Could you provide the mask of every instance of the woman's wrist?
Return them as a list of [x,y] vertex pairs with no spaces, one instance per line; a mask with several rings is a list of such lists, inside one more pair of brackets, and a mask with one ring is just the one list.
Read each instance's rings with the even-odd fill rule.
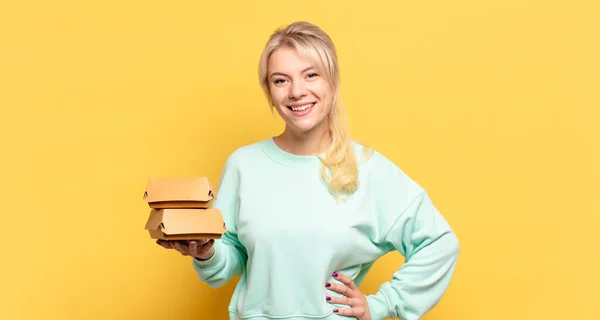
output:
[[196,259],[200,261],[205,261],[209,260],[214,256],[215,252],[214,246],[213,248],[211,248],[209,252],[210,252],[210,254],[207,258],[199,257],[194,257],[194,259]]

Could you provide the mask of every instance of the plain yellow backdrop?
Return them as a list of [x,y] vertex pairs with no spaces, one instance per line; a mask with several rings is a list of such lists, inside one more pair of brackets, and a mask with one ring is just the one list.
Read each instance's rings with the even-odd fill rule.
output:
[[[600,6],[597,1],[494,0],[490,1],[262,1],[6,1],[0,4],[0,182],[2,243],[0,319],[223,319],[237,278],[216,291],[197,280],[188,258],[157,247],[143,228],[149,211],[141,196],[148,177],[206,175],[216,184],[225,160],[234,149],[281,132],[282,120],[272,116],[257,82],[257,61],[266,39],[276,27],[299,19],[314,22],[330,33],[339,50],[343,99],[351,116],[353,137],[376,147],[425,187],[455,230],[462,244],[458,268],[445,297],[425,320],[560,319],[600,319],[600,224],[599,220],[600,106]],[[366,294],[375,292],[404,261],[399,254],[389,254],[376,263],[361,289]]]

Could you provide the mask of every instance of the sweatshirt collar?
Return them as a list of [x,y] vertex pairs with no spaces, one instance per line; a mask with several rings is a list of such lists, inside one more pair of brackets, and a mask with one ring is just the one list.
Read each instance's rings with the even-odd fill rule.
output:
[[274,142],[274,138],[272,137],[263,141],[263,151],[273,160],[283,165],[291,167],[304,168],[314,167],[316,165],[321,165],[321,160],[315,155],[298,155],[290,153],[282,149]]

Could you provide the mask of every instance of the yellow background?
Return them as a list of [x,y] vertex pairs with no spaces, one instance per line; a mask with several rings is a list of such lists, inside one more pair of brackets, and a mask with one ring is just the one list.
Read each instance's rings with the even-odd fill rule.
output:
[[[257,63],[262,46],[275,27],[298,19],[316,22],[334,38],[339,51],[344,99],[352,120],[354,137],[375,146],[426,188],[457,233],[462,246],[458,268],[446,296],[425,319],[487,320],[492,319],[600,319],[600,232],[598,195],[600,174],[600,111],[600,5],[595,1],[494,0],[490,1],[321,1],[4,1],[0,6],[0,192],[2,206],[0,319],[224,319],[235,281],[215,291],[198,281],[187,258],[156,246],[143,228],[149,211],[141,196],[148,177],[208,175],[216,186],[225,159],[235,148],[279,133],[283,123],[271,115],[257,83]],[[379,260],[360,290],[372,294],[404,261],[396,253]]]

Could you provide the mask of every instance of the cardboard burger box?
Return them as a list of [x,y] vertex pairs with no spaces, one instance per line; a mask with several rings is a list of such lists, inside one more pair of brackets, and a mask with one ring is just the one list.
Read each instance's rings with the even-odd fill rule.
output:
[[175,240],[181,241],[205,239],[219,239],[226,230],[225,224],[220,211],[211,206],[216,197],[207,177],[178,177],[176,178],[149,178],[144,194],[144,198],[151,210],[145,226],[152,239]]
[[153,178],[149,179],[144,195],[144,197],[151,209],[172,209],[177,208],[196,209],[194,208],[205,209],[210,208],[212,202],[215,198],[211,185],[207,177],[183,177],[179,178]]
[[[175,240],[219,239],[225,230],[225,226],[219,210],[215,209],[152,209],[145,227],[149,232],[152,239]],[[187,241],[182,242],[187,243]]]

